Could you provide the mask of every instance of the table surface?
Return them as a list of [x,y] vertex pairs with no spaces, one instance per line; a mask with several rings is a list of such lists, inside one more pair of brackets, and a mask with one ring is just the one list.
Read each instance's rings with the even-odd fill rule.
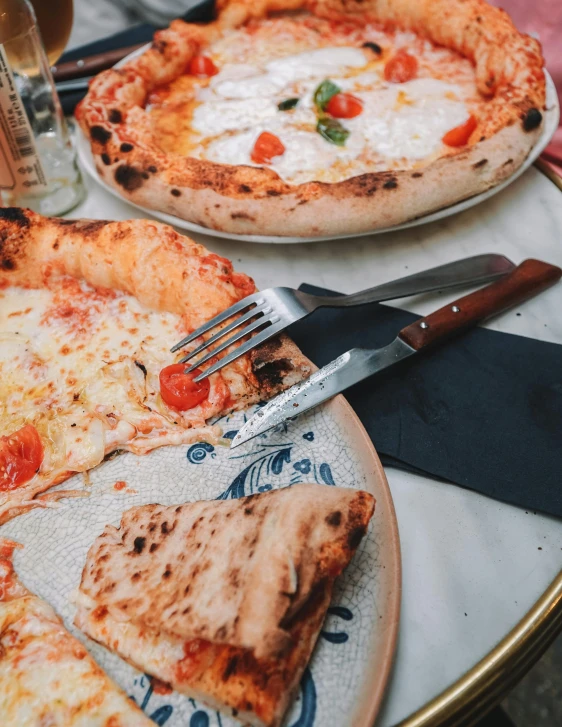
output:
[[[434,698],[475,664],[515,626],[547,588],[562,565],[562,530],[559,520],[507,505],[458,487],[388,468],[387,474],[396,509],[402,546],[403,578],[401,623],[395,666],[376,727],[392,726]],[[253,276],[259,288],[285,284],[294,288],[304,281],[348,293],[459,258],[486,252],[501,252],[517,263],[531,256],[562,266],[562,194],[550,181],[534,168],[497,196],[470,210],[435,223],[393,233],[320,243],[264,245],[236,242],[195,234],[191,236],[213,251],[232,260],[237,268]],[[490,328],[562,344],[562,283],[486,325]],[[69,216],[120,219],[149,216],[116,199],[87,178],[88,198]],[[393,305],[424,315],[455,297],[455,293],[393,301]]]

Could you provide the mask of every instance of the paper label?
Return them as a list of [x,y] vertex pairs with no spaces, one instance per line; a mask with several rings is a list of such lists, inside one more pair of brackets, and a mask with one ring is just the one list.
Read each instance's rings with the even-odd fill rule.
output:
[[32,130],[25,111],[24,105],[14,80],[4,47],[0,43],[0,188],[16,191],[41,192],[48,188],[45,173],[36,146]]

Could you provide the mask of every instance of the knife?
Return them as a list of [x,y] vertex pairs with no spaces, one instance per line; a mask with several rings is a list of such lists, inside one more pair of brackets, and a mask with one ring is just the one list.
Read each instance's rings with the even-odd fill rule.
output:
[[231,448],[237,447],[274,427],[315,407],[362,380],[475,325],[493,315],[498,314],[548,288],[560,279],[562,272],[561,268],[533,259],[528,259],[503,278],[444,307],[402,329],[391,343],[380,349],[353,348],[319,370],[306,380],[292,387],[275,398],[258,411],[238,432],[231,443]]
[[66,61],[50,68],[55,81],[59,82],[92,75],[111,67],[120,60],[136,50],[147,44],[141,43],[121,48],[107,51],[88,56],[74,61]]

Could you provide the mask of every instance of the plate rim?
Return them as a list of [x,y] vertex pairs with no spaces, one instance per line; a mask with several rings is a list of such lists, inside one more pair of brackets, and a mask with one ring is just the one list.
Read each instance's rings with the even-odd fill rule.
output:
[[[382,499],[379,492],[374,493],[380,498],[376,502],[374,524],[376,528],[379,521],[376,517],[377,511],[382,511],[386,517],[384,522],[389,531],[385,544],[391,554],[390,568],[386,568],[387,589],[383,588],[387,616],[384,632],[380,634],[384,641],[375,660],[375,652],[371,655],[365,666],[363,683],[358,691],[357,705],[350,723],[354,727],[373,727],[385,694],[395,660],[400,621],[402,588],[402,568],[399,529],[392,495],[385,471],[374,445],[358,415],[343,395],[339,394],[328,402],[328,407],[333,410],[334,418],[339,422],[347,420],[347,430],[355,430],[356,442],[353,455],[361,459],[363,468],[371,474],[366,483],[367,489],[372,492],[374,488],[370,480],[376,480],[383,494]],[[373,630],[378,629],[375,623]]]
[[[187,232],[201,234],[236,242],[248,242],[258,244],[292,244],[309,243],[375,236],[419,226],[443,219],[471,208],[499,193],[523,174],[536,160],[550,142],[558,126],[560,118],[560,106],[554,82],[547,69],[543,68],[546,84],[546,99],[547,107],[544,113],[545,122],[541,134],[520,167],[504,180],[480,193],[398,225],[355,233],[310,237],[259,235],[247,235],[227,232],[205,227],[168,213],[150,209],[126,199],[120,195],[118,191],[101,179],[96,169],[89,144],[80,126],[76,126],[76,147],[79,159],[89,176],[113,196],[127,204],[165,223]],[[118,68],[145,52],[152,44],[147,43],[126,56],[115,64],[114,68]]]

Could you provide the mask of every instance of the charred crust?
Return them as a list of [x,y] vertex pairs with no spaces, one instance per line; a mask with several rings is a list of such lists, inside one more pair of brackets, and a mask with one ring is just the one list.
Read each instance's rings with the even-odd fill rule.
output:
[[174,188],[170,190],[171,195],[177,197],[181,196],[181,191],[178,189]]
[[162,54],[164,53],[168,45],[167,41],[163,39],[159,38],[158,38],[153,41],[152,46],[153,49]]
[[143,171],[141,174],[142,178],[146,180],[149,179],[149,175],[147,171]]
[[143,179],[141,171],[133,166],[122,164],[115,171],[114,175],[116,183],[123,187],[127,191],[133,191],[139,188],[143,185]]
[[372,42],[364,42],[361,47],[369,49],[375,53],[375,54],[379,55],[383,52],[381,46],[376,43]]
[[151,553],[155,552],[158,549],[159,545],[158,543],[153,543],[150,545],[149,552]]
[[364,526],[358,526],[351,529],[348,535],[347,540],[347,544],[349,549],[355,551],[365,534],[366,530]]
[[134,552],[138,554],[141,554],[146,544],[146,538],[141,536],[137,536],[139,537],[136,537],[133,543]]
[[230,216],[232,220],[241,219],[246,220],[255,221],[255,218],[245,212],[233,212]]
[[542,113],[536,108],[532,108],[527,111],[523,117],[523,127],[526,132],[531,131],[535,129],[541,124],[542,120]]
[[222,675],[222,680],[226,682],[232,675],[236,673],[238,665],[239,657],[236,653],[235,655],[231,657],[228,661],[225,669]]
[[488,159],[484,158],[474,164],[473,165],[473,169],[478,169],[482,167],[488,163]]
[[513,160],[511,157],[504,162],[502,166],[504,167],[513,164]]
[[106,152],[102,153],[101,158],[102,161],[106,166],[111,164],[111,159],[110,157]]
[[170,531],[167,521],[163,521],[161,525],[161,533],[165,535],[169,533]]
[[14,270],[16,267],[15,263],[10,258],[6,257],[3,257],[1,261],[1,265],[2,269],[7,270]]
[[120,146],[120,151],[124,153],[128,153],[134,149],[134,145],[128,142],[123,142]]
[[92,140],[101,144],[104,145],[108,142],[112,135],[112,133],[103,127],[99,125],[93,125],[90,130],[90,136]]
[[244,509],[244,514],[246,515],[250,515],[252,514],[254,510],[253,505],[252,507],[248,506],[247,505]]
[[269,196],[280,196],[282,193],[278,190],[274,189],[270,189],[266,191],[266,194]]
[[391,178],[384,183],[383,186],[384,189],[395,189],[398,187],[398,183],[396,178]]
[[164,579],[168,579],[171,576],[172,572],[170,567],[166,567],[165,571],[163,572],[162,576]]
[[121,111],[118,109],[111,109],[108,114],[108,120],[112,123],[118,124],[122,123],[123,119]]
[[423,177],[423,173],[419,172],[415,172],[411,174],[412,178],[419,178]]
[[4,220],[7,222],[13,223],[21,227],[29,227],[30,221],[25,214],[24,210],[20,208],[16,207],[7,207],[5,208],[0,208],[0,219]]
[[54,218],[53,217],[52,222],[61,227],[73,228],[73,231],[79,232],[83,236],[87,236],[95,234],[109,223],[105,220],[66,220]]
[[149,165],[147,168],[148,172],[152,173],[153,174],[157,173],[158,170],[156,166],[154,165]]
[[240,184],[238,189],[240,193],[249,193],[253,190],[252,189],[249,185],[245,184]]
[[327,516],[326,519],[327,524],[334,527],[339,527],[341,523],[342,517],[342,513],[339,511],[334,511]]
[[[147,376],[147,370],[143,363],[136,360],[135,359],[134,363],[142,372],[145,377]],[[148,528],[150,530],[152,526]],[[152,530],[154,529],[153,527]]]

